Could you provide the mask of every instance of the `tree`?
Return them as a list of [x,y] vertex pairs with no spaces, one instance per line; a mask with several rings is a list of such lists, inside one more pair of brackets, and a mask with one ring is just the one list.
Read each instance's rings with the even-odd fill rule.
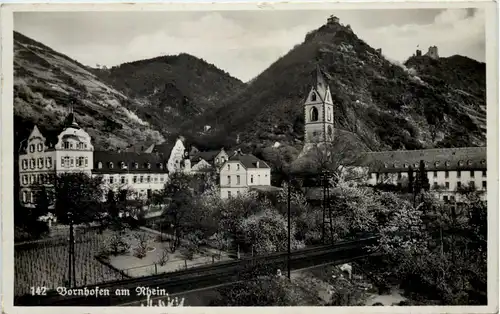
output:
[[[245,244],[247,248],[252,247],[257,254],[277,252],[281,252],[286,250],[288,245],[288,228],[286,219],[274,209],[270,208],[265,208],[260,212],[242,220],[239,226],[240,231],[245,240]],[[304,245],[292,238],[292,249]],[[292,224],[291,229],[291,235],[295,234],[294,226]]]
[[86,174],[78,172],[79,173],[62,173],[57,175],[54,184],[55,208],[55,212],[58,222],[65,224],[73,224],[88,223],[100,220],[105,216],[105,209],[101,203],[101,198],[102,192],[101,187],[102,179],[98,177],[93,178]]
[[429,178],[428,180],[427,172],[425,168],[425,162],[421,159],[419,166],[419,170],[415,184],[415,193],[418,194],[429,191],[430,187]]
[[193,210],[196,207],[192,205],[195,197],[192,178],[188,175],[180,172],[175,172],[170,177],[169,182],[165,184],[164,189],[154,194],[153,198],[153,202],[160,205],[165,205],[165,209],[162,214],[163,222],[168,226],[170,226],[173,233],[174,238],[171,242],[171,251],[174,252],[179,247],[181,239],[191,227],[189,222],[194,219]]
[[412,193],[413,195],[415,188],[415,184],[414,171],[412,166],[409,166],[408,177],[408,187],[409,193]]
[[272,168],[274,185],[280,186],[287,178],[292,163],[299,156],[299,151],[295,148],[291,146],[287,146],[283,145],[278,147],[268,147],[263,149],[261,153],[264,160],[268,161]]

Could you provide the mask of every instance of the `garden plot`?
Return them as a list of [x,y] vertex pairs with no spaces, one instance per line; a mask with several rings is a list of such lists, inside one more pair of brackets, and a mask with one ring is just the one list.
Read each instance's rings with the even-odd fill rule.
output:
[[159,237],[151,233],[142,231],[127,232],[122,238],[126,249],[118,254],[109,254],[106,261],[113,267],[121,271],[131,277],[140,277],[169,272],[215,263],[221,261],[226,261],[231,259],[226,252],[221,252],[211,248],[202,247],[198,250],[190,252],[184,245],[173,252],[170,251],[169,241],[160,241]]

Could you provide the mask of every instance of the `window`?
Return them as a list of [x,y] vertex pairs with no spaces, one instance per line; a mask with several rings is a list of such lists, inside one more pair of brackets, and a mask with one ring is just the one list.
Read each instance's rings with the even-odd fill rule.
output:
[[433,184],[433,189],[437,189],[438,188],[438,184],[439,183],[435,182]]
[[484,169],[482,172],[482,177],[486,177],[487,173],[486,169],[485,171]]
[[236,177],[237,181],[236,184],[238,185],[242,184],[240,182],[240,175],[237,175]]
[[459,160],[461,161],[458,162],[459,166],[463,166],[463,161]]
[[227,165],[227,170],[230,171],[230,164]]
[[37,146],[37,150],[40,152],[43,151],[43,144],[39,143]]
[[433,171],[433,177],[436,178],[437,178],[438,174],[438,172],[437,171]]
[[251,176],[250,180],[251,178],[250,182],[253,183],[254,181],[253,175],[251,175]]
[[114,166],[113,162],[110,162],[109,164],[109,168],[112,169],[114,168]]
[[[327,117],[328,121],[331,121],[332,119],[332,108],[330,107],[328,107],[328,113]],[[329,130],[329,135],[331,135],[330,131],[330,127]]]
[[380,178],[380,174],[378,173],[376,173],[376,178],[377,182],[378,182]]
[[400,172],[398,172],[398,180],[402,178],[402,173]]
[[85,157],[84,162],[85,167],[89,166],[88,165],[88,157]]
[[52,166],[52,159],[51,157],[47,157],[46,160],[46,166],[47,168],[51,168]]
[[457,182],[457,187],[458,189],[461,188],[461,182]]
[[125,163],[124,162],[120,162],[120,168],[123,169],[125,168]]
[[472,165],[472,161],[470,160],[468,160],[467,163],[470,167]]
[[475,182],[474,181],[470,181],[469,183],[469,187],[471,188],[475,188]]
[[144,177],[141,175],[139,178],[139,182],[142,183],[144,182]]
[[114,176],[110,176],[109,179],[109,183],[112,184],[114,183]]
[[125,178],[126,180],[125,176],[121,176],[121,182],[120,180],[121,184],[125,184],[126,183]]
[[75,163],[75,162],[74,158],[70,158],[70,163],[71,167],[73,167]]
[[445,172],[445,178],[449,178],[449,172],[447,169]]
[[405,167],[403,168],[408,168],[408,164],[406,163],[405,162],[403,166]]
[[487,181],[482,181],[482,188],[485,189],[486,189],[487,185]]
[[27,175],[23,175],[22,179],[22,183],[25,185],[28,184],[28,176]]
[[77,162],[77,166],[79,167],[83,167],[84,165],[84,161],[85,161],[84,157],[78,157]]
[[316,107],[312,107],[310,111],[310,121],[315,122],[313,121],[318,121],[319,117],[318,110]]
[[227,179],[228,185],[231,185],[231,176],[227,176]]
[[449,160],[448,162],[447,160],[445,163],[445,166],[449,166],[450,164]]
[[28,161],[25,159],[23,159],[22,162],[22,169],[27,169],[28,167]]
[[28,199],[28,196],[26,191],[23,191],[22,193],[22,197],[23,203],[27,203]]
[[30,168],[33,169],[34,169],[36,165],[35,164],[35,159],[30,159]]
[[29,146],[29,150],[32,154],[35,150],[35,146],[36,145],[32,144],[30,145]]
[[475,171],[471,170],[470,173],[470,177],[473,178],[475,177]]
[[[147,169],[150,169],[151,168],[151,164],[149,163],[147,163],[146,166]],[[177,159],[177,164],[179,162]]]
[[34,175],[30,175],[30,184],[34,184],[35,182],[35,176]]
[[461,172],[459,169],[457,172],[457,178],[461,178]]
[[98,169],[101,169],[102,167],[102,162],[98,162]]
[[236,166],[237,169],[235,170],[240,170],[240,165],[238,163]]
[[62,163],[64,167],[69,167],[70,165],[70,159],[71,158],[67,157],[62,158],[64,159]]
[[149,183],[151,182],[151,176],[148,175],[146,178],[146,182]]
[[446,203],[448,200],[448,196],[444,195],[446,196],[443,196],[443,199]]
[[66,141],[64,142],[63,143],[63,148],[65,149],[69,149],[70,147],[70,143]]
[[158,165],[160,169],[163,169],[163,165],[164,164],[160,163]]
[[317,97],[316,93],[314,92],[312,92],[311,97],[311,101],[316,101]]
[[231,195],[231,191],[228,191],[228,196],[230,199]]
[[449,189],[450,186],[449,182],[445,182],[445,185],[446,189]]
[[440,161],[436,161],[435,164],[436,167],[438,167],[440,163],[438,162]]
[[137,176],[133,176],[133,183],[137,183]]
[[154,176],[154,182],[157,183],[158,181],[158,177],[156,176]]
[[134,163],[134,168],[137,169],[138,169],[138,163]]
[[162,176],[160,176],[160,182],[164,182],[164,177]]

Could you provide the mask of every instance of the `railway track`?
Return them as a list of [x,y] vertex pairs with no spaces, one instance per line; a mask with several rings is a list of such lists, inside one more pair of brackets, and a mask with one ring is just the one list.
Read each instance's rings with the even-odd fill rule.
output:
[[[175,272],[145,277],[128,279],[83,287],[78,287],[73,289],[80,289],[108,291],[109,295],[103,296],[61,295],[55,291],[51,291],[45,296],[24,296],[16,298],[14,302],[16,306],[113,306],[124,304],[139,303],[146,300],[147,296],[143,294],[147,287],[152,291],[166,292],[170,295],[242,280],[247,276],[254,276],[259,269],[264,269],[268,271],[275,271],[279,268],[285,274],[287,265],[288,255],[286,252],[259,256],[239,260],[223,262]],[[376,243],[379,238],[375,236],[357,240],[341,242],[331,245],[307,248],[292,252],[290,256],[290,265],[292,270],[300,269],[328,263],[334,263],[352,260],[372,254],[367,247]],[[123,291],[128,291],[129,295],[117,295],[116,290]]]

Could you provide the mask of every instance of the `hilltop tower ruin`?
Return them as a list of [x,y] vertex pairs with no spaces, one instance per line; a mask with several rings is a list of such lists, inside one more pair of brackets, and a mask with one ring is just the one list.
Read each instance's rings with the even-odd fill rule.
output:
[[428,52],[426,53],[426,57],[427,56],[433,59],[439,59],[438,50],[437,46],[431,46],[428,48]]
[[339,22],[339,18],[333,15],[331,15],[327,20],[327,24],[331,25],[332,24],[338,24]]

